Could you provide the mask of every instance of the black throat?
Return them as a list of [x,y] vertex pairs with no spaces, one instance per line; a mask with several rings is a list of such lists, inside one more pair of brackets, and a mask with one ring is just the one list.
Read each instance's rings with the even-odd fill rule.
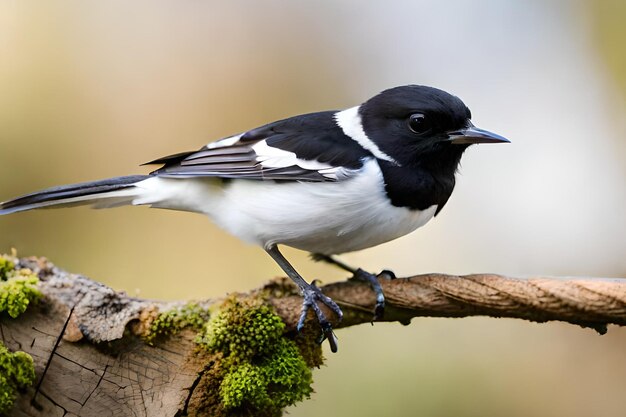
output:
[[440,212],[447,202],[455,186],[455,174],[462,155],[467,146],[459,145],[449,147],[439,152],[421,156],[419,160],[400,166],[388,161],[378,160],[384,179],[386,192],[393,205],[399,207],[404,207],[415,210],[424,210],[433,205],[437,205],[436,215]]

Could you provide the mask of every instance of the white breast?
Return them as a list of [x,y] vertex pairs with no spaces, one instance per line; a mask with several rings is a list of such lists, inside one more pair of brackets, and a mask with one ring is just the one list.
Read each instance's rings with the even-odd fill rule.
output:
[[420,211],[392,206],[385,194],[382,174],[376,161],[372,159],[365,163],[361,171],[351,179],[338,182],[318,183],[299,182],[289,183],[278,183],[255,181],[231,181],[218,195],[212,190],[211,204],[207,204],[205,212],[219,225],[239,238],[260,245],[283,244],[308,251],[329,254],[334,254],[359,250],[389,241],[409,233],[428,222],[436,213],[436,205]]

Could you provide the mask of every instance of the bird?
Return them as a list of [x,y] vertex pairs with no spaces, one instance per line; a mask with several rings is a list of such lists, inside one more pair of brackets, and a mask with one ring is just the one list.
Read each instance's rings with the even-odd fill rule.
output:
[[179,153],[154,160],[143,165],[160,165],[148,175],[131,175],[49,188],[0,203],[0,216],[35,209],[88,205],[98,208],[138,205],[205,214],[219,226],[242,240],[262,247],[300,289],[304,299],[296,330],[302,330],[309,310],[314,312],[320,327],[320,344],[327,338],[332,352],[337,352],[337,340],[330,321],[318,303],[325,304],[340,322],[342,309],[313,282],[306,281],[280,252],[279,245],[308,251],[314,260],[328,262],[353,273],[353,278],[368,282],[376,294],[375,320],[384,314],[384,295],[376,275],[343,263],[334,256],[376,246],[410,233],[424,225],[441,212],[455,187],[455,178],[463,152],[473,144],[510,142],[505,137],[473,126],[470,110],[460,98],[437,88],[420,85],[405,85],[384,90],[356,107],[297,115],[209,143],[198,150]]

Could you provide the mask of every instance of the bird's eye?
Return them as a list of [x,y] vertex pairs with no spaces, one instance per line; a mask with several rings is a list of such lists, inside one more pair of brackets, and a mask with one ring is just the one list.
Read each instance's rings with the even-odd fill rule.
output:
[[422,134],[428,131],[431,127],[423,113],[415,113],[410,116],[408,120],[408,125],[411,131],[417,134]]

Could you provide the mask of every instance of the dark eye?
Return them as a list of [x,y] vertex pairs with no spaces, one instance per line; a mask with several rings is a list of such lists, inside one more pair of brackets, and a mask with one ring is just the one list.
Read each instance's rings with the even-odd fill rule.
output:
[[422,134],[428,131],[431,127],[426,118],[423,114],[419,113],[415,113],[410,116],[408,120],[408,125],[411,131],[417,134]]

